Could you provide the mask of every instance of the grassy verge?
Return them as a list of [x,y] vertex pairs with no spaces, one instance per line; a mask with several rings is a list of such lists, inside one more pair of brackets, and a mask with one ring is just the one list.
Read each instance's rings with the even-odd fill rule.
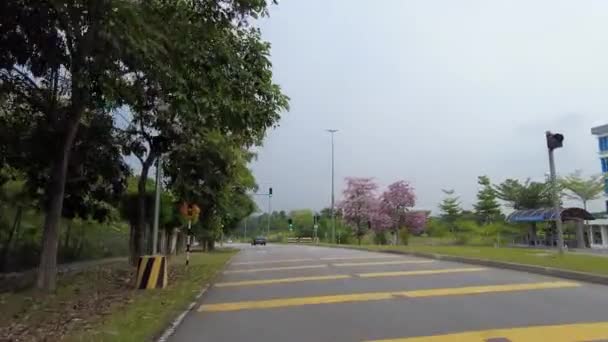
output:
[[232,250],[222,250],[211,253],[193,253],[189,268],[184,267],[184,256],[171,257],[169,275],[169,287],[163,290],[133,290],[131,282],[134,270],[124,262],[107,265],[75,274],[60,277],[57,293],[53,295],[43,295],[32,290],[15,293],[0,294],[0,336],[13,340],[40,341],[44,340],[85,341],[144,341],[158,335],[192,300],[201,289],[204,284],[209,282],[236,251]]
[[[499,261],[556,268],[561,269],[605,275],[608,275],[608,258],[606,257],[567,253],[561,256],[554,251],[519,248],[503,248],[468,246],[426,246],[422,245],[408,246],[387,246],[365,245],[359,248],[375,251],[397,250],[401,251],[430,253],[471,258]],[[350,245],[349,247],[358,247]]]

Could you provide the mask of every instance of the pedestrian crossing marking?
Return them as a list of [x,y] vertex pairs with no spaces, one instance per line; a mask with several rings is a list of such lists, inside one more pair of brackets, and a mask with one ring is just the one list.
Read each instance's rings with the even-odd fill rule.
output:
[[450,269],[424,270],[403,271],[389,272],[385,272],[365,273],[357,274],[358,277],[365,278],[383,277],[402,276],[426,275],[445,274],[454,273],[475,272],[479,272],[487,270],[486,268],[454,268]]
[[541,341],[560,342],[596,341],[608,339],[608,322],[597,322],[595,323],[584,323],[557,325],[534,326],[486,330],[445,334],[441,335],[413,337],[400,338],[396,339],[376,340],[375,342],[473,342],[505,341],[506,342],[537,342]]
[[282,283],[290,283],[312,281],[334,280],[347,279],[352,277],[349,275],[330,275],[326,276],[297,277],[273,279],[253,280],[242,281],[228,282],[217,283],[213,286],[217,287],[230,287],[243,286],[262,285]]
[[259,268],[245,269],[233,270],[229,270],[222,272],[226,274],[241,273],[252,273],[266,271],[272,271],[289,270],[308,269],[321,268],[325,268],[329,266],[325,264],[320,265],[312,265],[290,266],[281,267]]
[[413,264],[417,264],[432,263],[436,261],[432,260],[399,260],[397,261],[386,261],[372,262],[368,262],[338,263],[334,263],[333,266],[340,267],[346,267],[367,266],[371,266],[390,265]]
[[245,310],[260,309],[265,309],[311,305],[345,303],[387,300],[399,296],[411,298],[418,298],[461,295],[472,295],[521,291],[567,288],[577,287],[581,285],[575,282],[559,281],[553,282],[527,283],[499,285],[473,286],[464,287],[431,289],[404,291],[361,293],[348,294],[274,299],[208,304],[201,305],[198,309],[199,312],[221,312]]

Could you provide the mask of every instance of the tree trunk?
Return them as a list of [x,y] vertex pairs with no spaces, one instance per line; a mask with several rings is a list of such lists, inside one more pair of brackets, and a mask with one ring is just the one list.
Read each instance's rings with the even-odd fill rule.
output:
[[136,266],[139,257],[143,254],[144,242],[144,234],[146,227],[146,182],[148,175],[150,165],[147,161],[142,164],[142,168],[138,183],[137,206],[137,217],[136,224],[131,226],[132,231],[130,235],[131,236],[130,247],[130,260],[132,265]]
[[37,280],[37,287],[46,291],[54,291],[56,287],[57,263],[57,257],[59,234],[59,227],[63,204],[66,180],[71,149],[78,130],[79,119],[84,107],[80,107],[74,106],[70,120],[67,127],[66,134],[62,142],[61,150],[52,164],[50,170],[50,177],[48,181],[45,196],[47,204],[42,236],[40,261]]
[[2,263],[0,266],[0,271],[7,271],[9,264],[9,255],[15,240],[20,227],[21,221],[22,212],[23,208],[20,206],[18,206],[14,221],[13,226],[10,232],[7,240],[4,246],[2,253]]
[[159,245],[158,250],[162,255],[166,255],[167,247],[167,231],[164,229],[160,229],[159,234],[160,234],[160,238],[158,239],[160,246]]
[[65,236],[63,249],[66,251],[69,249],[70,239],[72,223],[71,221],[67,224]]
[[169,249],[169,253],[173,255],[173,254],[177,254],[177,245],[178,229],[176,228],[174,228],[171,233],[170,244]]
[[584,222],[581,220],[577,220],[576,223],[576,228],[577,244],[577,248],[585,248],[584,233],[583,228],[584,230]]

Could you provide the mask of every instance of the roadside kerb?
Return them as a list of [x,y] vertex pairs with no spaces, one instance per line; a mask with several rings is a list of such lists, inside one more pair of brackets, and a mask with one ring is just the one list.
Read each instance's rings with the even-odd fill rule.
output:
[[441,254],[398,250],[373,250],[355,246],[347,246],[325,245],[334,248],[341,248],[391,254],[406,255],[448,261],[499,268],[520,271],[537,274],[585,282],[608,285],[608,276],[582,272],[561,269],[550,267],[523,264],[483,259],[479,259]]

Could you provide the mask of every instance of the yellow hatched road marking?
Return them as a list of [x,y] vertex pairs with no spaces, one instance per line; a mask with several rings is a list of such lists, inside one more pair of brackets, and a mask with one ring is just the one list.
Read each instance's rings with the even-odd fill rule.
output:
[[339,295],[316,296],[308,297],[286,298],[251,301],[233,302],[201,305],[198,309],[199,312],[218,312],[233,311],[253,309],[263,309],[309,305],[372,301],[379,300],[386,300],[398,297],[409,297],[418,298],[439,296],[462,295],[469,295],[518,291],[577,287],[581,285],[573,282],[559,281],[554,282],[529,283],[519,284],[478,286],[467,287],[430,289],[408,291],[363,293]]
[[280,283],[290,283],[297,282],[314,281],[331,280],[348,279],[352,277],[348,275],[330,275],[328,276],[321,276],[301,277],[281,278],[275,279],[255,280],[243,281],[227,282],[219,283],[215,284],[215,287],[228,287],[241,286],[258,285],[262,285]]
[[313,265],[291,266],[280,267],[262,268],[247,269],[237,270],[229,270],[222,272],[226,274],[237,273],[251,273],[263,271],[272,271],[287,270],[306,269],[321,268],[325,268],[329,265],[322,264],[324,265]]
[[332,266],[341,267],[365,266],[388,265],[412,264],[432,263],[436,261],[432,260],[399,260],[397,261],[391,261],[369,262],[362,262],[364,263],[359,262],[349,263],[336,263]]
[[391,272],[386,272],[364,273],[358,274],[356,275],[363,278],[382,277],[401,276],[424,275],[444,274],[451,273],[476,272],[484,271],[488,269],[485,268],[454,268],[450,269],[426,270],[403,271]]
[[368,256],[361,256],[341,257],[324,257],[319,259],[322,260],[330,261],[335,260],[350,260],[369,259],[388,259],[393,258],[391,259],[398,258],[402,258],[402,256],[396,256],[385,255],[387,256],[381,255],[372,255]]
[[530,342],[546,341],[557,342],[571,342],[590,341],[608,338],[608,322],[599,322],[595,323],[587,323],[556,325],[537,326],[513,328],[476,331],[441,335],[379,340],[375,342],[460,342],[464,341],[469,342],[483,342],[495,340],[497,341]]
[[297,262],[316,261],[319,259],[285,259],[285,260],[265,261],[259,261],[241,262],[231,263],[231,265],[246,265],[267,264],[284,263]]

